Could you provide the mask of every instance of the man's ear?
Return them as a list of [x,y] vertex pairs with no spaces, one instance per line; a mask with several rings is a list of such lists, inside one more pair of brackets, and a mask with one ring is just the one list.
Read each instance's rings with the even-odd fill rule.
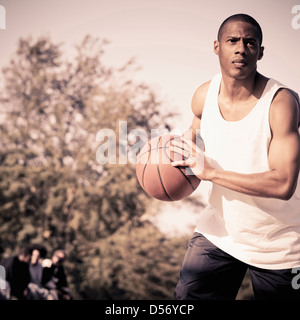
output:
[[214,51],[216,55],[219,55],[219,42],[220,41],[216,40],[214,42]]
[[264,47],[262,46],[261,45],[260,50],[258,60],[261,60],[264,54]]

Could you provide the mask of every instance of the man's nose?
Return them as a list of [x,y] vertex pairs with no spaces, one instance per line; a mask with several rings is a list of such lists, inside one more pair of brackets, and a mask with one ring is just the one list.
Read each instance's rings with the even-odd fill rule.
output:
[[245,53],[246,49],[246,45],[242,39],[240,39],[237,44],[236,51],[236,53],[243,54]]

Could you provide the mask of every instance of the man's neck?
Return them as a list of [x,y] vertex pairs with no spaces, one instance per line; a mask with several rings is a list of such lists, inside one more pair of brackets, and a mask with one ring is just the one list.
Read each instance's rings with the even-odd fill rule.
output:
[[258,98],[257,93],[257,82],[263,77],[256,71],[254,74],[244,79],[236,79],[225,74],[222,74],[222,80],[219,95],[224,99],[233,103],[249,100],[254,96]]

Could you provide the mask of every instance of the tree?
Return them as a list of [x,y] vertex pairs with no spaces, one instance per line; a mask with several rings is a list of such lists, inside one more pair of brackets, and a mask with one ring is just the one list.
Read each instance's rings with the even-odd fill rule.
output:
[[2,116],[0,127],[0,232],[1,246],[9,253],[25,243],[36,242],[44,242],[49,252],[58,247],[64,248],[67,252],[71,262],[69,266],[73,282],[79,283],[85,259],[95,253],[94,246],[130,221],[137,219],[145,213],[152,200],[141,189],[136,179],[134,163],[100,165],[96,159],[96,151],[100,144],[96,140],[96,133],[102,128],[110,129],[118,133],[118,122],[122,120],[127,121],[127,129],[142,128],[150,133],[151,128],[170,128],[171,113],[165,111],[153,90],[143,83],[134,83],[131,78],[136,69],[132,59],[119,69],[105,66],[102,60],[107,42],[87,36],[76,49],[75,57],[67,59],[63,57],[62,44],[53,44],[50,38],[42,36],[36,39],[31,37],[20,39],[17,50],[9,65],[3,71],[4,85],[1,96]]
[[167,299],[172,300],[179,275],[180,269],[186,249],[187,239],[183,238],[168,238],[160,232],[152,223],[145,221],[134,224],[130,221],[113,234],[97,244],[94,249],[98,251],[91,260],[87,258],[89,263],[85,263],[84,278],[81,284],[83,292],[89,292],[89,299],[148,300],[162,300]]

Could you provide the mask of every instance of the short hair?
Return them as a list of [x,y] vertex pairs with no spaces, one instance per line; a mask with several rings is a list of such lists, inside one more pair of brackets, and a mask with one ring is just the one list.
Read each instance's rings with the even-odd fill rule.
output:
[[54,251],[52,256],[58,256],[59,254],[63,254],[66,259],[66,252],[65,251],[61,249],[58,249]]
[[24,246],[26,247],[21,247],[19,250],[19,255],[28,256],[32,254],[32,249],[30,247]]
[[242,13],[238,14],[235,14],[231,16],[224,20],[220,27],[218,31],[218,35],[217,37],[218,41],[221,39],[222,33],[225,26],[230,22],[245,22],[250,24],[255,27],[257,31],[257,34],[259,41],[260,46],[262,43],[263,37],[262,30],[258,22],[252,17],[246,14],[240,14]]

